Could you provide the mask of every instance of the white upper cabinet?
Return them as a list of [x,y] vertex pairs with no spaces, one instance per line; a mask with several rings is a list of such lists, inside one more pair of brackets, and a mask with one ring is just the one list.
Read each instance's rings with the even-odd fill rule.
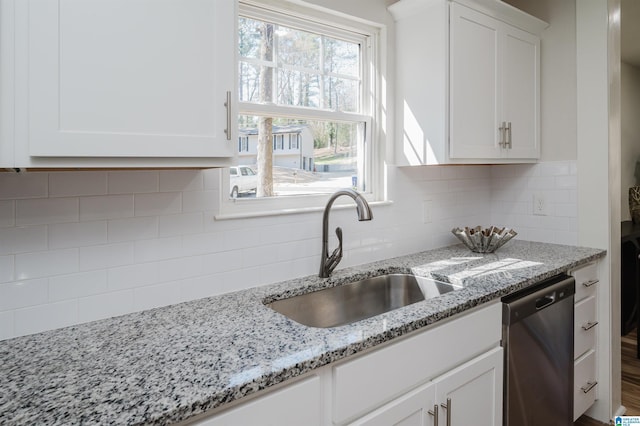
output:
[[[14,2],[15,30],[15,166],[185,166],[204,167],[227,163],[235,155],[236,145],[234,125],[235,74],[236,1],[230,0],[30,0]],[[232,102],[226,105],[228,92]]]
[[492,163],[534,161],[539,157],[540,147],[539,130],[540,32],[546,27],[545,23],[502,2],[489,0],[450,2],[446,0],[402,0],[389,8],[396,20],[396,66],[397,110],[395,163],[399,165],[413,165],[459,163]]

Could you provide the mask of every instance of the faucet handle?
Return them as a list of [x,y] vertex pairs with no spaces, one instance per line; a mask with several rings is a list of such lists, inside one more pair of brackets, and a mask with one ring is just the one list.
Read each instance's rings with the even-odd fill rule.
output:
[[343,255],[342,242],[342,229],[338,226],[335,231],[338,239],[338,246],[332,253],[328,258],[326,264],[326,268],[329,274],[335,269],[341,260]]

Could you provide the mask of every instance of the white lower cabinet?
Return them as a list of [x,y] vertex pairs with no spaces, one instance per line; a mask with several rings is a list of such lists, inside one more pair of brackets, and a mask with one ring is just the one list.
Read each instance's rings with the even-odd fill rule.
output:
[[494,426],[502,424],[502,390],[503,352],[502,348],[496,348],[476,358],[393,401],[363,418],[351,423],[351,426],[388,426],[392,425],[413,426],[455,426],[459,425]]
[[571,272],[576,281],[574,328],[574,421],[588,410],[596,402],[598,389],[597,384],[597,342],[598,322],[597,305],[598,297],[597,293],[598,275],[598,263],[592,263]]

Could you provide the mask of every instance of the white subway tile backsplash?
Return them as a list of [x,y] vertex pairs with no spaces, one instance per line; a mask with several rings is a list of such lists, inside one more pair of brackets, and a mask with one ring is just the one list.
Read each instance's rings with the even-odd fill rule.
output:
[[575,176],[557,176],[556,179],[556,187],[559,188],[577,189],[577,176],[573,175]]
[[131,241],[145,239],[157,238],[159,234],[158,227],[158,217],[152,216],[147,217],[136,217],[108,220],[108,231],[107,233],[109,242],[118,242]]
[[[321,213],[317,213],[219,221],[212,219],[219,205],[220,175],[225,169],[196,170],[77,172],[9,174],[0,178],[0,339],[136,311],[317,273],[321,247]],[[330,247],[337,245],[333,231],[337,225],[345,228],[345,256],[339,268],[457,243],[449,231],[453,226],[498,225],[514,227],[519,233],[517,238],[571,244],[577,243],[577,170],[575,161],[518,165],[388,168],[390,206],[374,207],[374,221],[358,223],[351,201],[346,209],[332,209]],[[543,194],[547,203],[547,216],[533,216],[533,192]],[[430,200],[430,223],[423,223],[422,200]]]
[[227,274],[212,274],[184,280],[178,281],[176,283],[180,290],[180,301],[187,301],[217,295],[225,292],[225,289],[234,287],[231,285],[226,285]]
[[214,190],[219,191],[220,187],[220,177],[221,173],[228,173],[228,169],[218,168],[220,169],[211,169],[202,171],[204,183],[203,186],[205,190]]
[[42,278],[43,279],[21,280],[14,282],[0,284],[0,311],[3,311],[41,304],[45,304],[48,300],[48,279]]
[[161,215],[176,214],[181,212],[182,202],[182,194],[179,192],[166,192],[168,193],[135,194],[134,199],[134,208],[135,216],[144,216]]
[[551,190],[555,189],[555,178],[551,176],[534,176],[529,178],[529,182],[528,187],[535,190]]
[[173,282],[144,287],[134,289],[133,302],[133,306],[134,310],[141,310],[154,308],[177,303],[181,301],[181,297],[180,288]]
[[223,250],[223,233],[219,232],[207,232],[195,234],[184,235],[182,239],[182,249],[185,256],[205,254],[219,252]]
[[3,312],[0,312],[0,340],[3,340],[12,338],[17,335],[14,332],[14,311],[7,311]]
[[186,213],[189,212],[203,212],[216,210],[219,203],[218,197],[219,191],[207,190],[205,191],[190,191],[182,193],[182,211]]
[[134,258],[136,263],[148,262],[180,257],[182,254],[182,241],[181,237],[166,237],[149,240],[143,240],[135,241],[134,250]]
[[134,259],[134,246],[132,242],[127,242],[123,243],[119,243],[99,245],[95,246],[83,247],[79,248],[79,266],[81,271],[87,271],[125,265],[133,263]]
[[0,255],[23,253],[43,250],[47,249],[47,225],[37,225],[35,226],[23,226],[8,228],[0,228]]
[[15,225],[15,200],[10,200],[8,201],[0,201],[0,227],[9,227]]
[[200,191],[204,189],[204,181],[203,174],[197,170],[179,170],[173,171],[159,171],[159,191],[163,192],[182,191]]
[[229,251],[209,254],[202,257],[203,273],[206,274],[212,274],[237,270],[241,269],[243,264],[243,257],[242,250],[235,250]]
[[108,292],[107,281],[107,270],[95,270],[97,271],[84,272],[66,275],[60,275],[49,278],[49,300],[53,302],[78,298]]
[[40,198],[48,196],[48,173],[29,173],[0,173],[0,200],[24,199],[31,198]]
[[130,217],[134,216],[134,199],[133,195],[108,195],[110,196],[90,197],[81,197],[79,204],[79,216],[81,221],[102,220]]
[[187,257],[154,262],[144,263],[108,269],[108,286],[110,290],[119,290],[131,288],[147,286],[155,284],[189,278],[203,274],[203,261],[202,257]]
[[48,235],[49,249],[62,248],[77,247],[107,243],[107,223],[104,221],[92,221],[90,222],[80,222],[72,223],[52,224],[48,226]]
[[[258,245],[260,242],[260,229],[256,228],[249,228],[247,229],[243,229],[224,231],[223,236],[223,246],[225,250],[235,250]],[[291,235],[295,235],[293,232]]]
[[14,269],[14,256],[0,256],[0,283],[9,282],[15,280]]
[[91,296],[78,299],[78,318],[79,322],[87,322],[126,314],[134,311],[133,306],[133,290],[124,290]]
[[107,193],[107,177],[106,172],[90,171],[92,172],[58,172],[49,174],[49,197],[62,197],[91,195],[103,195]]
[[242,250],[242,260],[243,258],[242,266],[245,268],[262,265],[272,264],[278,261],[278,257],[277,246],[273,245],[274,246],[262,246],[246,248]]
[[55,223],[74,222],[79,221],[79,202],[78,198],[47,198],[43,199],[38,199],[18,200],[16,204],[16,225],[22,225],[47,224]]
[[203,224],[204,217],[202,212],[197,212],[195,213],[189,213],[173,215],[160,216],[159,221],[159,235],[162,237],[186,234],[194,234],[199,232],[203,232],[204,227]]
[[78,323],[78,304],[76,299],[67,301],[59,302],[19,309],[15,311],[15,331],[17,335],[23,335],[35,333],[54,328],[59,328],[72,325]]
[[108,173],[108,194],[123,194],[146,193],[158,192],[159,188],[159,171],[113,171]]
[[18,254],[15,257],[15,275],[18,280],[41,277],[47,277],[62,274],[77,272],[79,271],[78,248],[71,248],[67,249],[61,249],[30,253]]

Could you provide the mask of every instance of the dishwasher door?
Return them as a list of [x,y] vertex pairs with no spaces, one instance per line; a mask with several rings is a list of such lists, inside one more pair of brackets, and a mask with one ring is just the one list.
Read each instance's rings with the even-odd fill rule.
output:
[[561,426],[573,424],[573,400],[574,304],[575,282],[573,277],[562,275],[545,281],[539,284],[503,298],[503,344],[505,356],[504,407],[504,426]]

